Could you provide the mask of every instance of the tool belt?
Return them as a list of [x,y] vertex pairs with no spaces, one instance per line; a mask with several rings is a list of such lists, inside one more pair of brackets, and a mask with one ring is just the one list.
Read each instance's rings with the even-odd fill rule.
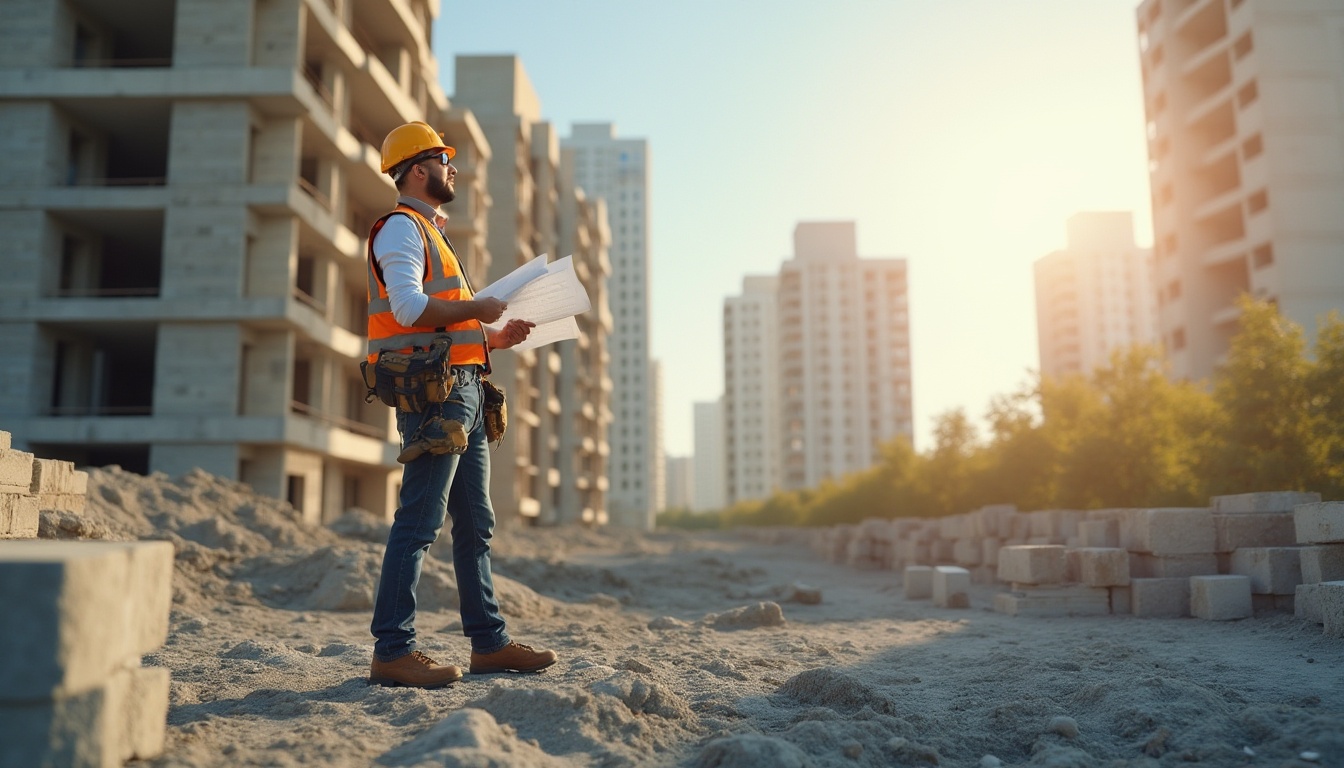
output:
[[507,402],[503,388],[495,385],[486,379],[482,378],[483,405],[484,415],[484,427],[488,443],[501,441],[507,428]]
[[364,360],[360,365],[364,382],[368,388],[365,401],[370,403],[377,399],[386,405],[408,413],[422,413],[430,404],[446,402],[451,392],[453,377],[450,367],[451,340],[446,336],[435,339],[428,348],[416,347],[409,353],[382,349],[373,365]]

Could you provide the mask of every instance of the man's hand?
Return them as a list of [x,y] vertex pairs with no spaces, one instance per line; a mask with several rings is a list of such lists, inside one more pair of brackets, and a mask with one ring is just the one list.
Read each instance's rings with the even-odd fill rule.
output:
[[483,323],[492,323],[498,319],[507,307],[507,303],[499,299],[491,297],[472,300],[476,306],[475,318]]
[[512,347],[526,339],[535,325],[533,322],[516,319],[510,319],[504,327],[496,331],[487,330],[488,342],[491,349],[506,349]]

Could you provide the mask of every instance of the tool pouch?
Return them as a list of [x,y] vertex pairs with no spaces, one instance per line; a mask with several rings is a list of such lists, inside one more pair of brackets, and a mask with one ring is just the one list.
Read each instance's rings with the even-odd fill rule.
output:
[[483,377],[482,382],[484,421],[484,427],[488,442],[497,442],[503,439],[507,426],[507,404],[504,390]]
[[441,403],[447,400],[451,392],[453,381],[450,365],[451,340],[446,337],[437,338],[428,348],[415,347],[409,353],[386,350],[380,352],[374,364],[370,365],[367,361],[361,363],[361,373],[368,389],[366,403],[376,399],[403,412],[421,413],[432,403]]

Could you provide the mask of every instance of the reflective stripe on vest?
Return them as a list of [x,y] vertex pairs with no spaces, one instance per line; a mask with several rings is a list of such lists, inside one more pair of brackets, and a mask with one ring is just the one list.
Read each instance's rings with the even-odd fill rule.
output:
[[368,360],[373,363],[382,349],[407,351],[414,346],[428,347],[436,337],[447,336],[454,342],[449,357],[452,365],[482,365],[488,368],[488,352],[484,329],[477,320],[468,320],[442,327],[409,327],[401,325],[392,314],[386,287],[375,265],[373,241],[391,215],[404,214],[418,227],[423,245],[426,269],[423,278],[424,294],[445,301],[470,300],[473,294],[465,279],[452,247],[433,224],[412,208],[400,204],[396,209],[375,222],[369,235],[367,260],[368,298]]

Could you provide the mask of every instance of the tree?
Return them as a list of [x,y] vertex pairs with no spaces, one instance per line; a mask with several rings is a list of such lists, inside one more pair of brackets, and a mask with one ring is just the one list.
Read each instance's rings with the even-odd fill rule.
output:
[[1311,490],[1323,480],[1326,446],[1316,439],[1318,413],[1312,408],[1312,363],[1306,358],[1303,328],[1279,314],[1274,305],[1244,297],[1238,302],[1241,312],[1239,333],[1232,340],[1227,362],[1218,369],[1214,393],[1221,411],[1220,442],[1210,469],[1219,482],[1220,493],[1239,493],[1275,490]]

